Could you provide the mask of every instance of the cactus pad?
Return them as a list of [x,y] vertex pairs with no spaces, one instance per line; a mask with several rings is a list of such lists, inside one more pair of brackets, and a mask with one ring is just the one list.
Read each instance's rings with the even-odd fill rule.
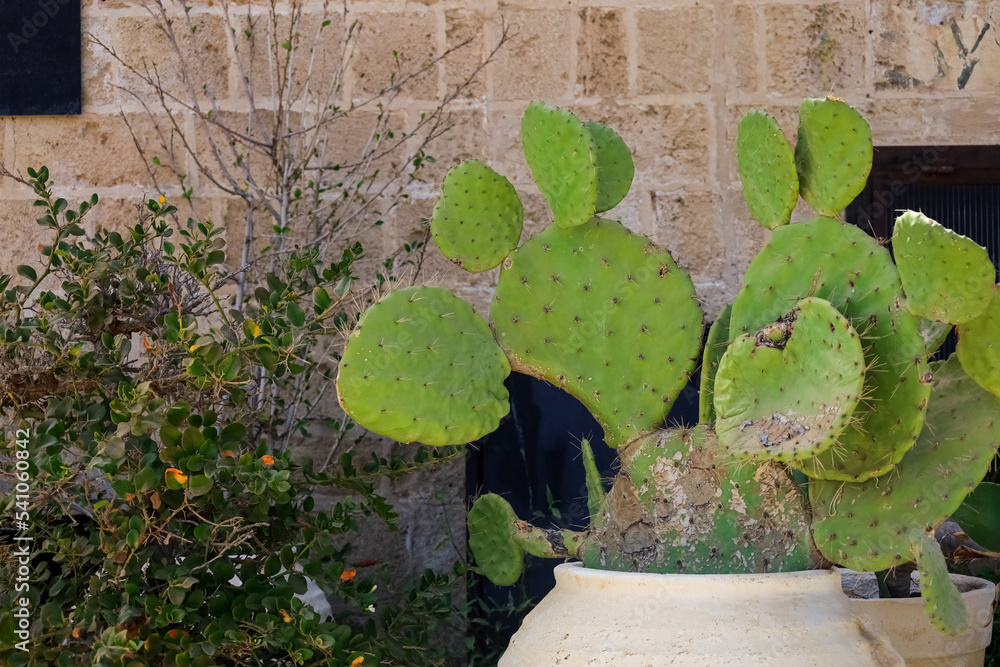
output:
[[920,574],[919,584],[926,614],[934,626],[947,634],[956,635],[966,630],[969,626],[969,620],[966,608],[960,592],[950,578],[946,562],[939,545],[930,533],[913,534],[913,554],[917,560]]
[[770,229],[787,224],[798,199],[799,183],[792,150],[775,119],[762,111],[755,110],[748,113],[741,121],[738,128],[737,151],[738,168],[745,200],[753,217],[766,227]]
[[800,106],[798,136],[795,152],[795,160],[798,173],[800,194],[820,215],[836,216],[863,190],[872,166],[873,152],[870,127],[857,111],[844,101],[831,97],[823,99],[805,99]]
[[966,322],[980,315],[992,298],[996,272],[986,250],[967,237],[958,234],[920,213],[908,211],[896,218],[892,241],[894,254],[909,309],[917,315],[933,320],[952,323]]
[[812,477],[861,481],[888,472],[914,443],[921,428],[930,388],[923,380],[926,369],[924,344],[918,332],[918,319],[903,306],[900,281],[887,251],[857,227],[825,218],[817,218],[810,221],[776,228],[768,245],[752,261],[744,277],[744,285],[734,301],[730,336],[753,332],[778,319],[800,300],[812,296],[829,301],[847,318],[861,337],[868,369],[863,394],[852,421],[834,448],[797,466]]
[[920,534],[931,531],[954,512],[987,472],[1000,442],[1000,398],[985,391],[964,373],[953,354],[946,363],[933,363],[933,389],[925,426],[918,441],[890,474],[861,483],[814,480],[810,483],[809,494],[813,512],[813,537],[820,552],[829,559],[851,569],[873,571],[883,570],[911,560],[915,530]]
[[991,301],[981,315],[958,326],[958,342],[956,350],[959,359],[964,369],[980,386],[996,395],[1000,395],[1000,284],[994,288]]
[[953,328],[952,324],[924,318],[919,318],[919,333],[924,342],[926,353],[928,357],[932,356],[944,343]]
[[513,187],[508,180],[480,162],[472,160],[463,163],[450,170],[443,183],[441,195],[433,210],[431,225],[432,233],[443,254],[467,271],[478,272],[494,269],[516,247],[521,235],[523,222],[523,207]]
[[523,563],[524,551],[514,538],[518,519],[508,502],[496,494],[486,494],[476,499],[468,514],[469,544],[477,565],[492,582],[498,585],[513,585],[523,572]]
[[598,181],[593,139],[589,130],[572,113],[533,101],[527,108],[522,119],[522,141],[524,154],[536,183],[552,209],[555,223],[561,228],[569,228],[586,223],[595,213]]
[[597,197],[595,205],[595,213],[601,213],[611,209],[618,205],[628,192],[634,176],[634,165],[630,151],[620,136],[608,127],[593,121],[589,121],[584,124],[593,137],[597,172]]
[[600,511],[593,518],[591,533],[579,553],[586,566],[602,569],[666,573],[732,573],[806,570],[813,565],[813,554],[808,527],[809,519],[803,496],[784,468],[771,462],[759,467],[742,463],[721,463],[722,449],[710,426],[700,425],[690,429],[658,431],[632,443],[621,451],[621,470]]
[[702,334],[702,315],[690,277],[675,264],[669,254],[644,237],[632,233],[616,222],[594,218],[587,224],[567,230],[552,226],[533,237],[504,261],[490,313],[492,325],[515,370],[552,382],[579,399],[603,426],[606,443],[613,448],[659,427],[695,366]]
[[510,371],[510,366],[483,319],[466,303],[445,289],[434,287],[409,287],[392,292],[366,311],[349,338],[343,353],[337,384],[339,400],[345,411],[363,427],[401,442],[417,441],[435,446],[467,443],[495,430],[509,410],[508,393],[503,384]]
[[752,335],[743,335],[730,346],[720,363],[715,383],[716,432],[728,452],[738,458],[792,463],[810,458],[829,448],[844,429],[858,402],[864,381],[864,357],[860,339],[850,323],[831,305],[822,299],[806,298],[786,315]]
[[719,364],[728,346],[729,332],[732,304],[727,304],[710,328],[704,345],[700,381],[699,404],[699,424],[712,424],[715,420],[714,403],[713,396],[715,379]]

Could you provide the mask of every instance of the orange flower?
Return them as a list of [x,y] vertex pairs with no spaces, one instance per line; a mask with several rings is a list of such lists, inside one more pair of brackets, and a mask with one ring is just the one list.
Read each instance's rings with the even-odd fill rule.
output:
[[223,450],[222,452],[222,456],[235,458],[235,453],[231,450]]
[[181,470],[174,468],[168,468],[165,472],[165,480],[168,482],[172,480],[181,486],[187,482],[188,478]]
[[274,457],[271,455],[264,455],[261,457],[261,461],[266,465],[273,465],[274,463]]
[[355,667],[364,663],[364,656],[360,656],[356,658],[350,663],[350,667]]
[[346,582],[352,580],[356,575],[356,569],[352,569],[346,570],[341,574],[341,580]]
[[75,628],[73,628],[72,632],[72,636],[75,638],[79,638],[82,634],[80,626]]
[[288,623],[292,621],[292,619],[289,615],[286,610],[282,609],[278,610],[281,612],[283,621],[286,623]]

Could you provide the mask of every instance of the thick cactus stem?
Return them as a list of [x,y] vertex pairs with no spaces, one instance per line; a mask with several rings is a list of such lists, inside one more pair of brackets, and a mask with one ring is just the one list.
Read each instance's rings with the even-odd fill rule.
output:
[[960,592],[950,579],[946,562],[939,546],[932,534],[920,533],[913,536],[913,553],[917,560],[920,574],[919,583],[925,611],[934,626],[947,634],[956,635],[966,630],[969,626],[968,615]]
[[741,121],[738,128],[737,149],[738,170],[743,187],[744,198],[753,217],[768,229],[787,224],[798,199],[799,183],[792,149],[774,118],[761,111],[754,110],[748,113]]
[[858,403],[864,382],[864,356],[859,336],[850,324],[828,301],[807,297],[781,319],[752,335],[743,335],[730,346],[721,360],[715,383],[716,432],[729,453],[738,458],[793,463],[814,457],[831,447],[845,428]]
[[870,127],[857,111],[844,101],[831,97],[823,99],[806,99],[800,105],[798,137],[794,153],[799,179],[800,195],[820,214],[833,217],[837,215],[863,190],[872,166],[873,152]]
[[522,231],[523,209],[519,198],[508,180],[479,161],[467,161],[450,170],[443,183],[441,196],[434,208],[431,221],[432,234],[443,254],[467,271],[480,272],[495,268],[517,245]]
[[968,321],[982,314],[991,300],[996,276],[996,270],[985,249],[973,241],[946,228],[921,213],[907,211],[896,219],[892,240],[894,255],[909,309],[921,317],[954,324]]
[[434,287],[409,287],[392,292],[366,311],[349,337],[339,368],[337,387],[340,404],[352,419],[364,427],[400,442],[418,442],[436,446],[468,443],[492,432],[509,410],[508,393],[503,383],[510,372],[509,364],[486,323],[468,304],[445,289]]

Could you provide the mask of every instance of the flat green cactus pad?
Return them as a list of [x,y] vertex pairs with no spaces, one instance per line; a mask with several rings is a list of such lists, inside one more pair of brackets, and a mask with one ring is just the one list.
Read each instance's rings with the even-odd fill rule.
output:
[[942,226],[921,213],[906,211],[896,219],[892,240],[895,259],[910,310],[921,317],[954,324],[968,321],[980,315],[991,300],[997,272],[985,248],[970,239]]
[[584,124],[571,113],[537,102],[532,102],[527,108],[522,119],[522,139],[524,154],[536,183],[552,209],[555,222],[559,227],[568,228],[586,223],[594,215],[597,198],[598,180],[593,138]]
[[937,542],[931,534],[920,533],[913,536],[914,545],[913,553],[917,561],[920,575],[919,584],[926,614],[934,626],[947,634],[956,635],[966,630],[969,626],[969,620],[966,608],[960,592],[950,579],[946,561]]
[[627,194],[634,176],[634,165],[630,151],[621,137],[608,127],[593,121],[589,121],[583,124],[593,137],[597,172],[597,197],[595,205],[595,213],[601,213],[616,207]]
[[863,388],[865,363],[860,339],[852,326],[828,301],[807,297],[786,315],[752,335],[742,335],[731,345],[721,360],[715,382],[716,431],[727,452],[739,459],[770,460],[791,463],[814,457],[834,444],[853,413]]
[[924,318],[919,318],[919,333],[924,342],[926,353],[928,357],[932,356],[944,343],[953,328],[952,324]]
[[913,444],[922,426],[930,387],[923,380],[926,369],[924,344],[918,332],[918,319],[903,306],[900,281],[887,251],[859,228],[828,218],[817,218],[808,222],[775,228],[769,243],[751,263],[744,277],[744,284],[733,305],[730,338],[759,330],[785,314],[790,306],[807,297],[817,297],[832,303],[850,322],[861,337],[867,366],[864,391],[851,423],[843,433],[838,444],[819,456],[797,465],[809,476],[858,481],[887,473]]
[[732,304],[727,304],[710,328],[704,345],[700,381],[699,404],[699,423],[711,425],[715,420],[714,401],[713,399],[715,379],[719,364],[728,346]]
[[996,395],[1000,395],[1000,284],[994,288],[992,299],[983,313],[970,321],[958,325],[958,342],[956,351],[963,368],[980,386]]
[[863,190],[872,166],[873,152],[870,127],[861,115],[844,101],[830,97],[823,99],[805,99],[800,106],[798,136],[795,153],[801,195],[819,214],[835,217]]
[[617,222],[595,218],[586,224],[566,230],[553,226],[534,236],[504,261],[490,313],[492,326],[514,369],[555,384],[579,399],[602,425],[608,446],[616,447],[641,434],[658,428],[696,365],[702,332],[702,313],[696,300],[693,283],[666,252],[641,235],[633,234]]
[[759,467],[745,462],[724,463],[724,451],[710,427],[701,424],[691,429],[659,431],[627,445],[620,453],[621,469],[599,512],[592,518],[591,533],[578,552],[587,567],[624,571],[701,574],[778,572],[808,569],[816,563],[808,528],[809,516],[803,495],[783,467],[769,463]]
[[985,391],[964,373],[953,354],[946,363],[932,363],[933,388],[925,425],[918,441],[890,474],[860,483],[812,480],[808,489],[813,513],[813,536],[819,552],[832,561],[855,570],[880,571],[911,560],[915,529],[921,534],[932,530],[954,512],[987,472],[1000,443],[1000,398]]
[[434,208],[431,221],[432,234],[443,254],[467,271],[478,272],[494,269],[517,246],[523,227],[523,208],[514,188],[507,179],[479,161],[472,160],[462,163],[450,170],[443,183],[441,195]]
[[777,226],[787,224],[798,199],[799,183],[792,149],[774,118],[762,111],[754,110],[745,115],[738,126],[737,151],[738,169],[743,188],[744,198],[753,217],[766,227],[772,229]]
[[523,570],[524,551],[515,539],[518,519],[509,503],[497,494],[486,494],[476,499],[468,514],[467,521],[469,532],[469,545],[477,565],[490,581],[498,585],[512,585],[517,581]]
[[341,360],[337,386],[340,404],[352,419],[364,427],[400,442],[418,442],[437,446],[467,443],[495,430],[509,410],[508,393],[503,384],[510,371],[510,366],[486,323],[468,304],[445,289],[436,287],[409,287],[392,292],[366,311],[349,338]]

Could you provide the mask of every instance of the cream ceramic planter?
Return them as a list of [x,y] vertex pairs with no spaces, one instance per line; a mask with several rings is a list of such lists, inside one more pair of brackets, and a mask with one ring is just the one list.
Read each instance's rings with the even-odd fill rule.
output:
[[896,599],[866,599],[878,597],[874,574],[842,570],[844,590],[851,596],[850,605],[858,613],[882,630],[905,660],[907,667],[982,667],[986,650],[991,639],[995,586],[985,579],[958,575],[950,575],[962,594],[972,627],[958,636],[949,636],[935,629],[928,620],[920,598]]
[[858,613],[842,591],[839,571],[826,570],[760,575],[657,575],[614,572],[583,568],[579,563],[559,565],[556,569],[556,586],[525,619],[498,666],[503,667],[574,667],[584,665],[626,667],[757,665],[835,666],[904,665],[903,660],[882,631]]

